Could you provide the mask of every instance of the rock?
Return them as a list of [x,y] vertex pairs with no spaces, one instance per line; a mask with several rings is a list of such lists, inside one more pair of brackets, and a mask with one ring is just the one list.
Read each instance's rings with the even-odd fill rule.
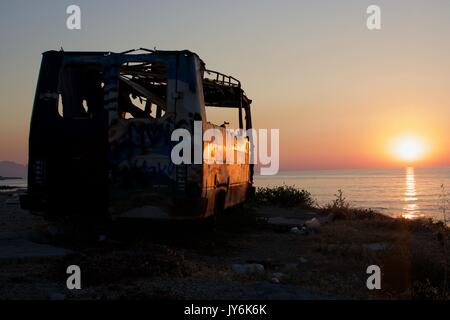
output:
[[60,248],[49,245],[35,243],[21,238],[14,238],[12,239],[4,239],[0,241],[0,261],[5,260],[5,261],[20,260],[38,258],[59,258],[67,256],[73,253],[72,251],[62,248]]
[[325,218],[325,223],[330,223],[334,221],[334,215],[335,214],[331,213]]
[[224,272],[222,275],[225,280],[232,280],[232,273],[230,272]]
[[66,300],[65,299],[65,295],[61,293],[53,292],[48,294],[48,299],[54,301]]
[[313,218],[305,222],[306,227],[312,230],[318,230],[320,228],[321,224],[317,218]]
[[233,264],[232,267],[231,266],[233,272],[240,274],[249,274],[264,273],[265,271],[265,269],[263,265],[259,264]]
[[292,227],[290,231],[292,234],[299,235],[307,235],[308,233],[306,229],[304,228],[299,229],[298,227],[293,227],[293,229]]
[[18,234],[14,232],[1,232],[0,235],[0,240],[9,240],[16,239],[20,237],[19,234]]
[[61,225],[53,224],[49,224],[47,228],[47,233],[52,237],[59,237],[63,235],[64,235],[64,229]]
[[298,261],[303,264],[305,264],[309,262],[308,260],[303,257],[299,257],[301,258],[298,258]]
[[384,250],[388,247],[388,243],[381,242],[379,243],[374,243],[364,244],[363,246],[369,250],[374,251],[380,251]]
[[269,258],[270,259],[258,260],[248,260],[247,259],[246,264],[260,264],[266,269],[272,269],[276,267],[277,265],[277,263],[273,261],[273,260]]
[[276,272],[271,275],[275,278],[276,278],[280,279],[284,277],[285,275],[285,274],[280,272]]
[[284,270],[287,272],[294,272],[298,270],[299,268],[297,267],[299,267],[298,263],[289,263],[284,266]]
[[19,199],[13,198],[11,199],[9,199],[5,201],[5,204],[8,206],[19,206]]
[[289,227],[302,226],[305,222],[305,220],[292,218],[276,217],[272,217],[274,218],[269,218],[267,221],[269,225],[281,227]]
[[270,281],[275,284],[280,284],[280,280],[278,278],[274,277],[273,276]]

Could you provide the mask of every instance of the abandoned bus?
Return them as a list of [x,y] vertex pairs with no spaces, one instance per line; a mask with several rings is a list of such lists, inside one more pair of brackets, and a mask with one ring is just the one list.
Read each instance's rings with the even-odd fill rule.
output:
[[[244,152],[245,163],[220,164],[207,162],[174,164],[170,157],[174,143],[170,137],[176,128],[184,128],[194,135],[194,123],[201,123],[202,131],[211,128],[224,131],[229,127],[229,119],[222,119],[223,123],[213,124],[208,116],[209,110],[232,111],[237,120],[235,126],[246,131],[252,127],[250,100],[246,96],[239,81],[232,77],[205,69],[205,64],[196,54],[188,51],[158,51],[139,49],[122,53],[100,52],[78,52],[50,51],[43,54],[30,126],[28,192],[21,200],[23,208],[52,220],[68,217],[109,217],[171,219],[199,219],[213,217],[226,208],[244,202],[253,190],[253,167],[248,158],[252,147],[249,139],[234,142],[232,146],[224,145],[223,156],[230,152]],[[202,157],[208,157],[207,152],[214,152],[218,145],[210,146],[208,141],[201,141]]]

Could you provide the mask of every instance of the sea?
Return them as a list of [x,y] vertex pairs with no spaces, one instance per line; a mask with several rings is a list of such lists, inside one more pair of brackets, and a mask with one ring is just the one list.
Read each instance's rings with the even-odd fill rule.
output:
[[428,218],[444,221],[444,207],[446,211],[446,221],[450,221],[450,210],[449,206],[450,196],[450,167],[440,168],[418,168],[408,167],[400,169],[362,169],[295,171],[281,172],[274,176],[255,176],[255,183],[256,187],[270,187],[284,185],[292,186],[309,191],[318,204],[322,206],[332,202],[336,197],[338,190],[342,190],[344,196],[353,207],[366,208],[374,210],[393,217],[402,217],[410,219],[419,218]]

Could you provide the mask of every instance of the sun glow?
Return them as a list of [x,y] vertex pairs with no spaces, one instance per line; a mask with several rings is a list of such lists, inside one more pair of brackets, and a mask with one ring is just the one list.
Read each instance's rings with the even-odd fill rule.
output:
[[422,139],[415,137],[410,136],[406,137],[401,137],[394,141],[393,146],[393,152],[399,159],[404,161],[411,162],[421,159],[424,155],[426,151],[426,145]]

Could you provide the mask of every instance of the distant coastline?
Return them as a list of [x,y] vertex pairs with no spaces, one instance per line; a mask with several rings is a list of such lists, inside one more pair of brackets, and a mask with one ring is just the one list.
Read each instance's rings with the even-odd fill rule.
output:
[[1,161],[0,159],[0,181],[11,180],[26,180],[27,175],[28,167],[27,165],[22,165],[22,164],[10,161]]

